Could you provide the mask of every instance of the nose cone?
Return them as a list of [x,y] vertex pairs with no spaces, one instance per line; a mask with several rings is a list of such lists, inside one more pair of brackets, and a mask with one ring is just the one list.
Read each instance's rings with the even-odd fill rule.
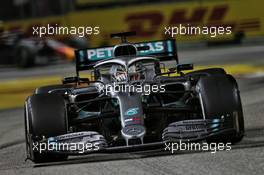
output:
[[142,125],[130,125],[123,127],[121,131],[123,138],[126,140],[127,146],[129,141],[131,139],[140,139],[143,144],[143,139],[146,132],[145,127]]

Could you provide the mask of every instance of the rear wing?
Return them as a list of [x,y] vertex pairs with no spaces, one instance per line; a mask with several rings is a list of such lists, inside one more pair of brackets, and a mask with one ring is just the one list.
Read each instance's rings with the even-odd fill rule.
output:
[[[178,63],[177,49],[175,40],[160,40],[158,41],[153,41],[136,43],[132,44],[134,45],[138,48],[142,47],[146,47],[149,49],[145,50],[141,50],[137,52],[137,56],[154,56],[162,61],[174,60]],[[113,49],[114,51],[114,46],[109,46],[111,47],[92,48],[86,49],[80,49],[75,51],[76,61],[76,67],[77,75],[79,71],[92,69],[95,63],[99,61],[114,58]]]

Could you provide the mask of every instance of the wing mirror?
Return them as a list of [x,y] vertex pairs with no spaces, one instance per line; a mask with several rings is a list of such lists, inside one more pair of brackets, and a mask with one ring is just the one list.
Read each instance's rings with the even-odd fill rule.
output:
[[90,82],[89,78],[82,78],[75,76],[73,77],[67,77],[63,78],[62,82],[63,84],[76,83],[89,83]]
[[185,70],[193,70],[193,64],[179,64],[176,66],[176,70],[178,73]]

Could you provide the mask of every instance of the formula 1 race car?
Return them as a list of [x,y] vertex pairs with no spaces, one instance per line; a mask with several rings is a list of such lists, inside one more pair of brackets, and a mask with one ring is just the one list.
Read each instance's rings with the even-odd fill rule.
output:
[[[25,105],[25,125],[27,157],[35,162],[56,161],[65,159],[70,155],[86,154],[96,152],[108,152],[125,149],[129,150],[163,144],[169,142],[223,142],[238,143],[244,136],[244,125],[242,108],[238,86],[235,79],[220,68],[213,68],[183,73],[183,71],[193,69],[193,64],[179,64],[175,40],[166,40],[137,43],[129,43],[126,38],[134,33],[126,32],[110,35],[114,37],[120,37],[122,42],[114,47],[109,47],[75,50],[77,76],[64,78],[62,85],[53,85],[37,88],[34,94],[27,98]],[[81,78],[80,71],[90,70],[91,78]]]
[[40,64],[53,62],[59,60],[63,60],[72,61],[74,57],[74,48],[59,41],[52,39],[45,38],[45,39],[33,37],[26,37],[23,33],[19,32],[0,32],[0,64],[7,65],[15,65],[22,68],[31,67],[35,66],[37,64],[42,63]]

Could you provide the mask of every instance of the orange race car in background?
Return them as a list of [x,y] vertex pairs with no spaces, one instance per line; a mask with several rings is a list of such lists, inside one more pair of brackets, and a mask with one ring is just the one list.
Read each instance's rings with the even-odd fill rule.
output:
[[32,37],[26,36],[23,32],[19,31],[10,32],[2,30],[0,33],[0,64],[7,64],[16,65],[19,67],[31,67],[37,64],[44,64],[42,63],[48,64],[58,59],[65,60],[71,63],[74,59],[74,49],[79,48],[86,47],[85,42],[79,42],[82,40],[71,38],[71,43],[67,44],[57,40],[48,38],[42,38]]

